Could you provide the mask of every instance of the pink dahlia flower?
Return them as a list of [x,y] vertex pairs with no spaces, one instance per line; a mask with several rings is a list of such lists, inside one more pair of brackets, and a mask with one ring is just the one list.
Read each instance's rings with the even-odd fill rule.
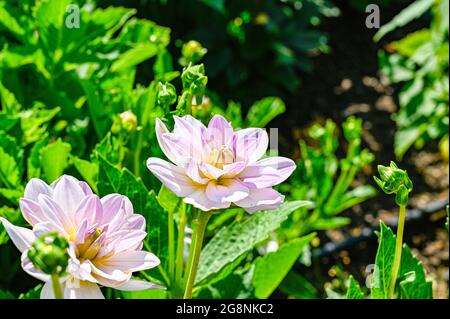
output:
[[157,118],[156,123],[156,133],[159,144],[163,152],[172,163],[156,158],[148,158],[147,165],[150,171],[165,185],[179,197],[184,197],[184,201],[204,211],[227,208],[232,204],[242,207],[250,213],[260,210],[268,210],[277,208],[284,201],[284,196],[277,192],[271,187],[285,181],[295,169],[295,164],[292,160],[282,157],[269,157],[261,159],[268,148],[268,136],[264,129],[256,128],[250,128],[234,131],[231,125],[221,115],[217,115],[212,118],[207,127],[191,116],[178,117],[174,116],[175,125],[173,132],[169,132],[166,126]]
[[110,287],[121,290],[140,290],[152,288],[158,286],[147,282],[131,279],[132,272],[153,268],[159,264],[159,259],[151,253],[142,250],[143,240],[146,236],[144,216],[134,214],[132,205],[127,197],[117,194],[110,194],[101,199],[93,193],[87,184],[69,176],[63,176],[50,186],[38,179],[30,180],[25,189],[25,195],[20,201],[20,208],[25,219],[32,225],[32,229],[15,226],[2,217],[0,219],[13,242],[22,254],[22,267],[29,274],[45,282],[40,298],[54,298],[50,276],[35,268],[27,256],[27,251],[35,239],[51,231],[55,231],[67,238],[69,242],[69,264],[67,268],[67,275],[61,279],[63,297],[73,299],[83,298],[88,299],[99,299],[104,298],[98,286]]

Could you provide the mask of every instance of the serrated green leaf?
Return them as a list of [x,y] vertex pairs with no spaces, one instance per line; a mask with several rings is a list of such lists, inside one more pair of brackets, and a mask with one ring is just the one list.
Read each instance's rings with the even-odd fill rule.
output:
[[395,246],[396,242],[395,237],[391,229],[382,222],[380,224],[380,232],[377,234],[378,236],[379,243],[375,261],[375,270],[373,274],[373,279],[371,291],[371,295],[373,299],[390,299],[389,291],[392,274],[392,270],[395,252]]
[[23,150],[18,147],[16,140],[12,137],[5,134],[0,134],[0,186],[2,185],[7,188],[11,189],[15,189],[19,188],[21,178],[23,170]]
[[402,251],[401,263],[398,276],[398,280],[400,287],[400,299],[433,299],[432,290],[432,282],[426,279],[426,276],[424,268],[421,262],[416,259],[412,254],[408,246],[404,245]]
[[317,234],[313,233],[303,237],[295,239],[283,245],[275,252],[270,253],[260,258],[255,261],[255,270],[253,278],[253,284],[255,287],[255,297],[263,299],[268,298],[279,285],[287,274],[293,265],[298,259],[304,248]]
[[235,222],[229,226],[222,228],[208,243],[203,249],[201,253],[196,283],[200,283],[219,272],[227,265],[237,259],[238,257],[252,249],[255,245],[266,239],[270,233],[277,229],[283,221],[287,219],[288,215],[300,207],[305,207],[312,204],[307,201],[295,201],[285,203],[278,209],[271,211],[258,212],[250,216],[246,220],[239,222]]
[[20,184],[19,168],[17,163],[14,158],[10,155],[0,146],[0,185],[3,185],[4,187],[12,189],[16,187]]
[[364,294],[361,289],[360,286],[353,276],[350,276],[349,279],[348,289],[347,291],[346,298],[349,299],[364,299]]
[[254,293],[254,287],[252,283],[253,276],[255,267],[254,264],[248,264],[247,266],[241,269],[237,269],[224,278],[219,281],[205,287],[201,287],[200,291],[195,291],[194,295],[196,298],[207,299],[244,299],[255,298]]

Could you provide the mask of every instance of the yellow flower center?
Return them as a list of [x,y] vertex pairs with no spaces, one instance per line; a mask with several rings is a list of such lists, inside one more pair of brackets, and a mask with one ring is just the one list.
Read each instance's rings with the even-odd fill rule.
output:
[[223,165],[230,164],[234,162],[234,155],[233,150],[229,147],[225,145],[221,146],[213,149],[209,154],[207,159],[207,163],[221,169],[223,168]]
[[102,233],[101,229],[97,228],[93,234],[87,236],[85,239],[84,243],[77,245],[78,254],[78,258],[81,260],[91,260],[95,258],[99,251],[103,243],[96,239],[98,239]]

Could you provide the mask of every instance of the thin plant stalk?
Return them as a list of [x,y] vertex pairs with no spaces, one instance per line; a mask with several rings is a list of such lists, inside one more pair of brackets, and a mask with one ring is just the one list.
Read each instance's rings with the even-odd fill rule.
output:
[[394,260],[392,269],[392,273],[389,294],[391,299],[395,299],[395,286],[397,279],[400,266],[402,249],[403,236],[405,221],[406,209],[405,205],[399,205],[399,212],[398,225],[396,237],[396,242]]
[[175,272],[175,281],[177,285],[181,285],[183,269],[184,260],[184,250],[185,230],[187,222],[186,209],[186,205],[182,202],[181,214],[178,232],[177,244]]

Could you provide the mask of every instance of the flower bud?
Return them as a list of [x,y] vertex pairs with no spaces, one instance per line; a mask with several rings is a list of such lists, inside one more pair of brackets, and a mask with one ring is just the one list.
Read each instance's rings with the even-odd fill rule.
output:
[[181,52],[182,54],[183,60],[186,65],[189,63],[198,63],[207,52],[207,49],[203,47],[202,46],[198,41],[192,40],[184,44],[183,44]]
[[408,200],[408,196],[409,192],[413,189],[413,185],[411,180],[410,180],[406,171],[398,168],[396,164],[392,160],[389,167],[378,165],[378,169],[380,178],[374,177],[375,180],[378,185],[385,193],[390,194],[396,194],[396,203],[399,205],[406,205]]
[[188,90],[194,96],[198,97],[198,100],[201,101],[208,79],[205,75],[205,71],[203,63],[202,64],[191,66],[190,64],[188,67],[184,68],[183,72],[181,76],[183,87],[184,90]]
[[343,124],[343,132],[345,137],[347,141],[351,142],[357,140],[361,139],[362,125],[362,120],[353,116],[350,116]]
[[47,274],[63,275],[66,270],[69,258],[67,249],[68,247],[68,241],[56,232],[50,232],[42,236],[35,240],[28,251],[28,257],[36,268]]
[[130,110],[129,110],[120,114],[121,123],[122,127],[123,128],[128,132],[132,132],[136,129],[138,121],[136,115]]
[[164,84],[160,82],[157,87],[157,103],[162,107],[168,110],[169,106],[176,102],[177,98],[176,88],[170,83],[166,82]]

